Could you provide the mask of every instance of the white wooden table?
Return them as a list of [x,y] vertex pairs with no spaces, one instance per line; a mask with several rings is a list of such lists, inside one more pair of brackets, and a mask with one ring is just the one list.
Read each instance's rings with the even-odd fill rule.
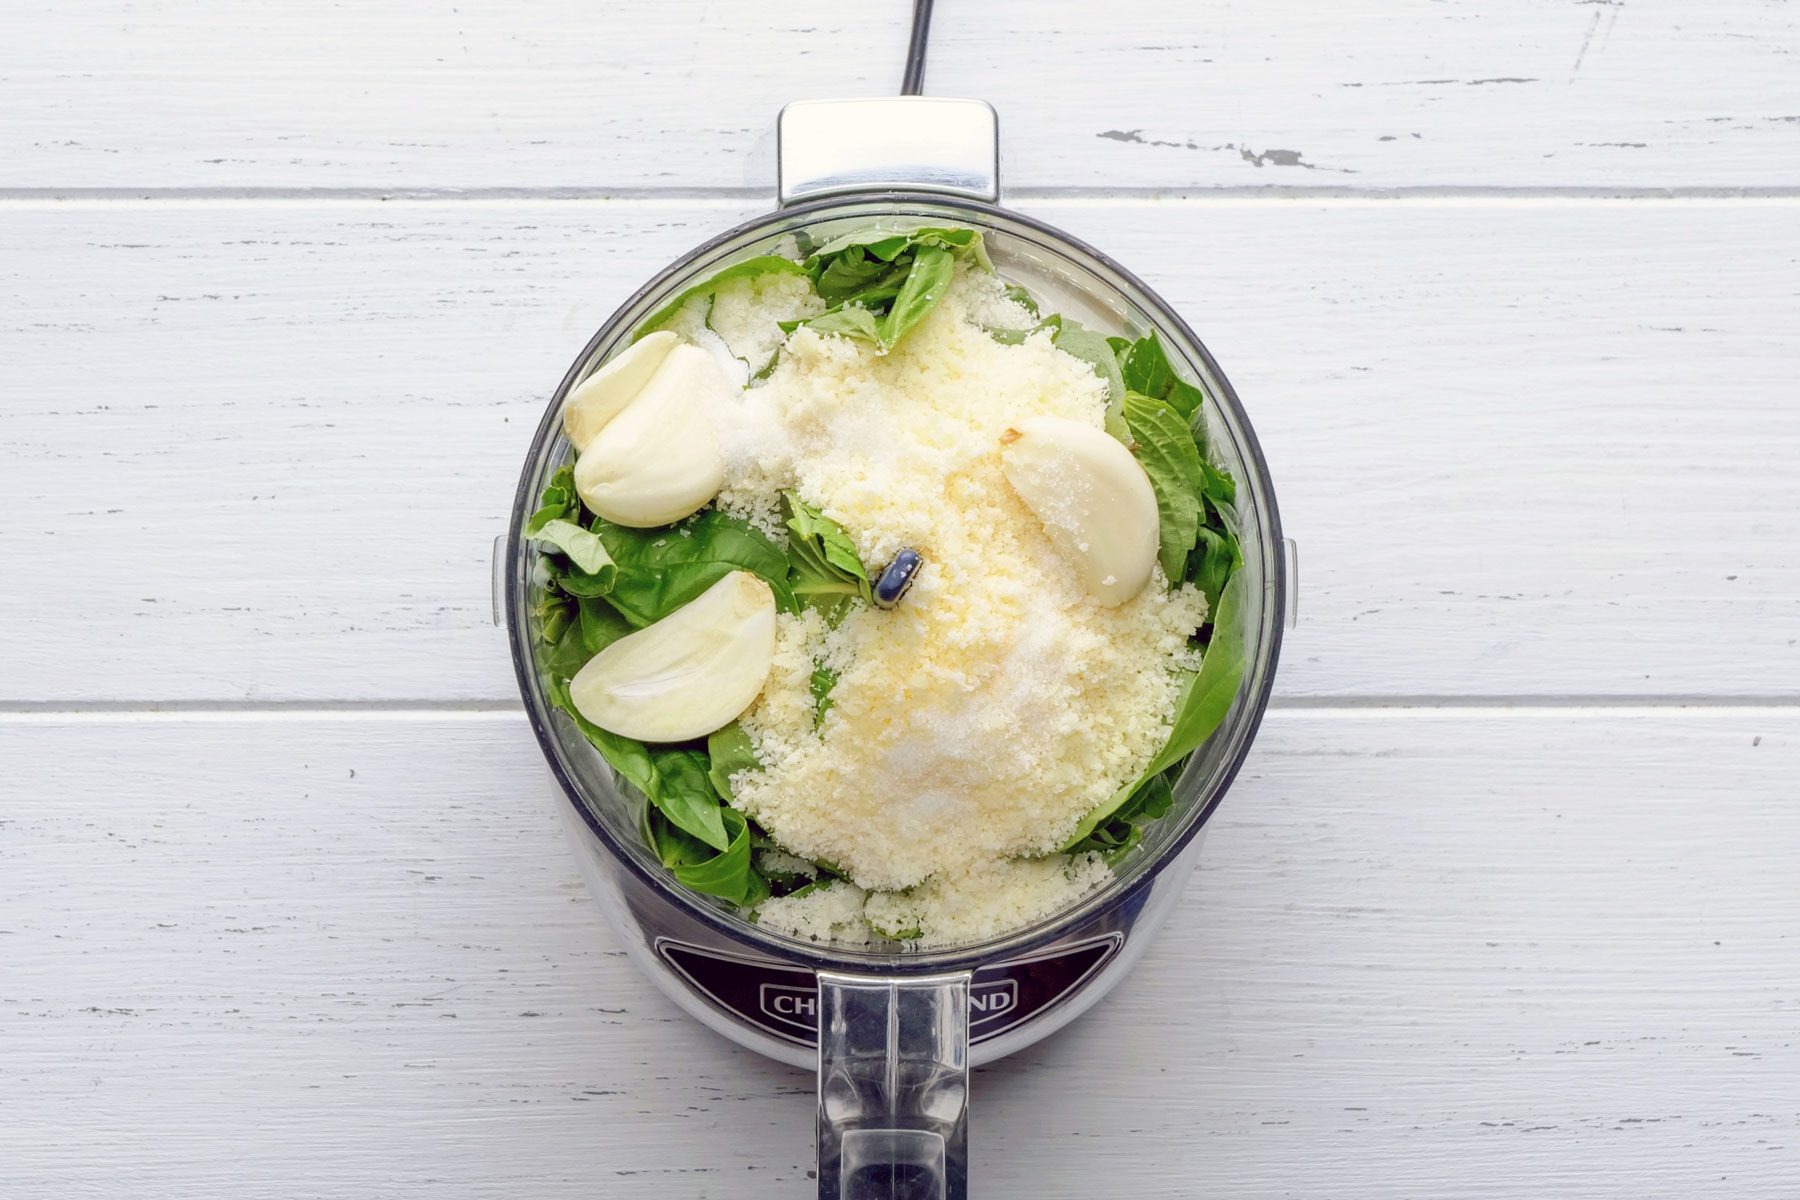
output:
[[[1363,5],[939,0],[928,89],[990,98],[1001,112],[1010,203],[1110,248],[1190,315],[1247,399],[1303,555],[1302,615],[1261,740],[1216,823],[1197,885],[1142,967],[1104,1006],[1052,1041],[978,1074],[973,1107],[980,1197],[1796,1197],[1800,1177],[1800,11],[1772,0],[1401,0]],[[532,424],[578,346],[633,285],[694,243],[771,202],[773,112],[788,98],[889,91],[904,44],[904,3],[611,3],[24,0],[0,10],[0,1169],[0,1197],[306,1200],[316,1197],[805,1197],[811,1188],[811,1080],[736,1050],[681,1016],[626,963],[576,881],[488,605],[488,559]]]

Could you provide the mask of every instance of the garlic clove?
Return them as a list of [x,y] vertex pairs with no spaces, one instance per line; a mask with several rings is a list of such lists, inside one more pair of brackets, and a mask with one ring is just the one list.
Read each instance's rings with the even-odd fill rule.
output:
[[715,497],[724,482],[724,458],[713,416],[734,390],[708,352],[684,343],[670,349],[645,386],[600,430],[578,457],[573,475],[577,491],[593,512],[617,524],[639,528],[665,525],[694,513]]
[[648,742],[677,742],[701,737],[727,725],[749,707],[764,687],[771,667],[776,637],[776,605],[768,584],[749,572],[735,571],[665,618],[606,646],[578,672],[569,685],[573,706],[588,720],[611,733]]
[[565,434],[578,453],[586,449],[595,436],[632,401],[650,380],[679,340],[673,332],[659,331],[645,336],[611,359],[571,391],[564,404],[563,423]]
[[1154,492],[1144,468],[1123,444],[1097,427],[1065,418],[1037,417],[1020,422],[1002,435],[1001,468],[1016,494],[1036,516],[1058,552],[1076,572],[1088,592],[1106,606],[1117,606],[1135,597],[1149,581],[1158,552],[1159,516]]

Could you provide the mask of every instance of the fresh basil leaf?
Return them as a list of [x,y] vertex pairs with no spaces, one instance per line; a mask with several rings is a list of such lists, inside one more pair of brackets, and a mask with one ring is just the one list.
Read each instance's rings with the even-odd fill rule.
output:
[[753,854],[753,860],[759,873],[767,879],[778,894],[791,895],[816,881],[817,876],[807,874],[801,871],[792,871],[773,866],[765,859],[759,862]]
[[541,506],[528,523],[527,528],[528,537],[546,522],[557,517],[578,521],[580,502],[574,485],[572,466],[564,465],[557,470],[539,498]]
[[559,593],[548,591],[535,607],[535,618],[540,640],[549,645],[555,645],[576,618],[575,606]]
[[613,563],[600,537],[572,521],[559,517],[547,521],[530,535],[534,540],[549,544],[567,555],[577,568],[589,575],[605,578],[614,571]]
[[1205,478],[1204,493],[1206,497],[1217,505],[1226,506],[1235,504],[1235,482],[1229,473],[1202,460],[1201,467]]
[[788,331],[803,324],[820,332],[862,338],[887,350],[899,342],[941,299],[953,277],[955,258],[967,258],[986,271],[992,268],[977,230],[927,227],[903,232],[876,227],[853,231],[815,250],[803,263],[821,297],[833,307],[821,316],[805,322],[783,323]]
[[1101,335],[1068,318],[1062,318],[1052,339],[1057,348],[1089,364],[1107,385],[1108,396],[1104,425],[1107,432],[1121,442],[1128,442],[1128,424],[1123,413],[1128,390],[1116,358],[1106,339]]
[[827,890],[837,882],[837,878],[826,875],[820,875],[809,882],[796,888],[788,893],[789,898],[799,898],[820,891]]
[[821,334],[834,334],[853,337],[881,344],[879,319],[875,312],[858,304],[851,304],[828,310],[820,316],[797,322],[781,322],[781,328],[787,333],[801,327],[809,328]]
[[787,580],[797,605],[820,611],[834,627],[858,600],[868,602],[872,596],[869,578],[852,541],[837,523],[789,492],[783,495],[785,522],[790,533]]
[[867,583],[868,576],[851,539],[837,522],[824,516],[820,510],[804,502],[796,493],[790,491],[782,494],[786,510],[785,524],[794,537],[818,547],[826,563],[841,573]]
[[830,694],[838,679],[838,673],[822,665],[816,665],[810,677],[810,691],[813,699],[815,715],[814,726],[818,726],[832,706]]
[[553,521],[564,520],[567,516],[567,505],[560,499],[550,502],[551,497],[556,490],[546,488],[546,503],[532,514],[525,527],[526,538],[535,538],[540,530]]
[[611,733],[590,722],[574,707],[569,693],[567,679],[552,674],[549,687],[553,702],[570,716],[584,735],[600,752],[613,769],[648,797],[656,790],[656,769],[649,750],[642,742]]
[[1183,580],[1188,556],[1195,543],[1200,525],[1203,465],[1186,421],[1168,403],[1128,391],[1122,409],[1136,446],[1133,451],[1149,478],[1156,496],[1159,515],[1159,560],[1171,588]]
[[990,327],[986,331],[996,341],[1005,345],[1017,345],[1033,334],[1046,329],[1054,331],[1060,328],[1063,318],[1058,314],[1053,314],[1035,325],[1025,329],[1007,329]]
[[1206,742],[1222,723],[1236,697],[1247,663],[1243,608],[1246,602],[1245,574],[1237,572],[1226,586],[1213,619],[1213,634],[1198,672],[1188,674],[1179,693],[1169,741],[1137,779],[1117,792],[1111,798],[1087,815],[1064,845],[1065,850],[1073,849],[1108,822],[1155,776],[1176,765]]
[[[753,910],[772,895],[772,890],[766,878],[755,868],[753,863],[746,873],[744,893],[736,902],[739,907],[748,910]],[[750,916],[754,920],[754,912]]]
[[[753,384],[762,382],[771,376],[782,358],[782,347],[777,347],[766,363],[750,375],[748,382]],[[792,332],[785,328],[783,332]]]
[[1247,663],[1243,609],[1246,602],[1246,575],[1237,571],[1223,590],[1213,621],[1213,634],[1203,656],[1201,667],[1179,698],[1169,742],[1153,761],[1150,771],[1165,770],[1201,746],[1222,722],[1236,696]]
[[1222,531],[1203,525],[1197,532],[1197,543],[1188,556],[1184,576],[1206,595],[1209,617],[1218,610],[1223,590],[1232,576],[1243,564],[1238,538],[1228,530]]
[[885,348],[894,346],[938,304],[947,292],[954,275],[954,257],[950,251],[934,245],[920,245],[916,251],[912,267],[879,328],[879,342]]
[[1185,418],[1191,420],[1202,404],[1205,395],[1200,388],[1186,381],[1176,374],[1156,333],[1152,331],[1132,344],[1125,360],[1123,370],[1125,386],[1131,390],[1168,402]]
[[697,750],[682,749],[678,750],[653,750],[651,755],[656,771],[656,785],[649,798],[659,811],[677,827],[719,851],[725,851],[730,844],[723,821],[721,800],[710,780],[708,755]]
[[568,624],[543,659],[543,666],[547,673],[556,678],[571,679],[586,663],[592,656],[593,652],[586,644],[578,621]]
[[651,807],[646,816],[644,831],[646,840],[665,868],[671,869],[694,866],[705,863],[718,856],[718,851],[672,824],[659,810]]
[[797,604],[787,582],[788,560],[779,547],[747,522],[710,508],[686,524],[669,529],[643,531],[599,521],[595,524],[619,570],[609,590],[597,593],[579,591],[575,594],[603,594],[631,626],[643,628],[692,600],[734,570],[746,570],[769,582],[782,611],[796,611]]
[[1098,852],[1111,864],[1115,865],[1143,840],[1145,826],[1166,815],[1173,803],[1173,792],[1167,771],[1142,782],[1131,795],[1110,818],[1081,841],[1067,848],[1069,853]]
[[581,597],[578,601],[578,617],[583,644],[590,653],[595,653],[632,632],[632,627],[606,602],[600,598]]
[[752,869],[749,834],[745,817],[734,809],[719,809],[729,840],[725,850],[711,858],[695,864],[674,866],[673,872],[677,880],[693,890],[723,898],[736,904],[748,906],[757,902],[757,893],[767,896],[767,885]]
[[733,797],[731,778],[742,771],[758,769],[760,765],[750,738],[739,723],[735,721],[708,736],[709,777],[717,793],[727,801]]
[[571,565],[556,576],[557,586],[569,595],[577,598],[606,596],[612,591],[618,576],[616,566],[610,565],[597,574],[588,574]]
[[1037,317],[1040,311],[1037,303],[1028,290],[1021,285],[1014,283],[1006,285],[1004,290],[1006,297],[1027,311],[1032,317]]
[[822,274],[815,287],[823,299],[836,307],[857,306],[881,311],[897,296],[912,266],[912,255],[908,254],[893,262],[842,257]]
[[966,228],[942,227],[921,227],[909,230],[895,230],[878,224],[849,232],[818,247],[804,261],[803,266],[816,277],[845,252],[854,251],[884,262],[892,262],[908,249],[919,244],[931,244],[976,257],[977,264],[991,271],[991,263],[987,260],[979,231]]
[[660,329],[674,318],[690,301],[702,296],[710,297],[724,285],[734,281],[766,274],[807,275],[801,264],[780,256],[766,255],[747,259],[726,267],[702,282],[690,286],[660,308],[637,327],[632,336],[634,341]]

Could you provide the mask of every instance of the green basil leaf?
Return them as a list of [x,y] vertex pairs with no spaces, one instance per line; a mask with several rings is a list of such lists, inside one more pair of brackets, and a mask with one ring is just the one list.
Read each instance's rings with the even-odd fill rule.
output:
[[573,467],[565,464],[556,471],[540,498],[541,508],[533,516],[527,527],[528,536],[544,522],[559,516],[578,522],[580,503],[573,480]]
[[797,603],[787,582],[788,558],[768,537],[744,521],[711,508],[682,526],[645,532],[598,520],[595,524],[618,568],[610,589],[601,593],[634,628],[649,625],[690,601],[734,570],[747,570],[770,584],[782,611],[796,611]]
[[587,720],[574,706],[570,697],[567,680],[553,675],[549,687],[553,702],[571,717],[584,735],[599,751],[616,772],[649,797],[656,789],[656,769],[649,750],[642,742],[610,733]]
[[738,722],[734,722],[708,736],[709,777],[718,795],[729,801],[733,796],[731,778],[744,770],[753,770],[760,767],[751,739]]
[[1191,420],[1202,404],[1204,395],[1200,388],[1186,381],[1176,374],[1156,333],[1152,332],[1132,344],[1125,361],[1123,373],[1126,388],[1168,402],[1185,418]]
[[1149,771],[1163,771],[1200,747],[1222,722],[1234,700],[1247,665],[1243,608],[1246,602],[1246,575],[1237,571],[1225,587],[1213,618],[1213,634],[1205,651],[1200,670],[1193,677],[1179,699],[1169,742],[1153,761]]
[[814,704],[815,716],[815,727],[821,723],[832,705],[830,694],[838,679],[838,673],[822,665],[816,665],[810,677],[810,689]]
[[1173,793],[1167,771],[1143,781],[1113,815],[1084,839],[1068,848],[1068,853],[1098,852],[1111,864],[1115,865],[1143,840],[1145,826],[1166,815],[1173,803]]
[[631,627],[610,604],[599,598],[581,597],[578,601],[578,616],[582,640],[589,653],[596,653],[633,631]]
[[673,869],[703,864],[716,857],[719,851],[675,826],[658,810],[652,807],[647,813],[644,828],[644,837],[665,868]]
[[1128,424],[1123,413],[1128,390],[1115,355],[1104,337],[1072,320],[1063,317],[1052,339],[1057,348],[1089,364],[1107,384],[1108,397],[1104,426],[1107,432],[1121,442],[1129,441]]
[[1204,493],[1206,497],[1217,505],[1228,506],[1235,504],[1235,482],[1229,473],[1202,460],[1202,470],[1205,478]]
[[786,333],[801,327],[809,328],[821,334],[833,334],[857,338],[881,344],[879,318],[872,309],[853,304],[831,309],[817,317],[797,322],[782,322],[781,327]]
[[1243,562],[1238,538],[1230,532],[1203,526],[1197,532],[1197,543],[1188,556],[1184,577],[1201,590],[1207,598],[1209,617],[1218,610],[1224,588]]
[[559,593],[547,592],[535,607],[536,626],[541,640],[547,645],[555,645],[576,617],[575,607]]
[[1064,845],[1066,851],[1078,846],[1098,828],[1108,823],[1152,778],[1174,766],[1203,745],[1223,721],[1235,699],[1247,665],[1243,609],[1246,587],[1244,573],[1236,573],[1226,587],[1213,620],[1213,634],[1198,672],[1188,674],[1179,693],[1169,741],[1140,776],[1086,816]]
[[601,538],[573,521],[558,517],[547,521],[530,535],[533,539],[553,546],[567,555],[577,568],[586,574],[603,578],[608,577],[614,570],[614,565]]
[[783,323],[788,331],[804,323],[817,331],[861,338],[890,349],[938,303],[953,276],[954,259],[968,259],[984,270],[993,270],[977,230],[928,227],[906,231],[877,226],[854,231],[820,246],[802,264],[814,281],[819,295],[833,307],[820,317],[804,322]]
[[911,270],[880,325],[879,340],[884,349],[894,346],[936,306],[947,292],[954,275],[954,257],[950,251],[934,245],[922,245],[917,248]]
[[720,798],[710,780],[708,755],[696,750],[652,750],[651,755],[656,771],[656,786],[649,796],[652,803],[675,826],[719,851],[725,851],[730,843],[724,825]]
[[819,549],[826,563],[841,573],[866,583],[868,576],[851,539],[838,523],[824,516],[820,510],[806,503],[791,491],[783,494],[786,511],[785,524],[794,537]]
[[858,294],[870,289],[892,270],[892,262],[859,254],[840,254],[826,264],[815,277],[815,285],[821,297],[831,304],[839,304]]
[[1150,479],[1157,501],[1159,516],[1159,561],[1172,588],[1183,580],[1188,557],[1195,544],[1200,524],[1203,465],[1186,421],[1168,403],[1128,391],[1123,408],[1130,432],[1137,443],[1133,451]]
[[588,574],[571,565],[555,576],[556,585],[569,595],[577,598],[606,596],[612,591],[618,576],[616,566],[609,566],[596,574]]
[[556,641],[543,659],[543,665],[546,672],[556,679],[571,679],[581,669],[592,656],[593,652],[585,643],[578,620],[566,625]]
[[553,499],[557,490],[547,488],[545,494],[545,504],[534,512],[527,522],[524,533],[529,538],[535,538],[540,530],[553,521],[562,520],[568,517],[567,506],[561,499]]
[[878,224],[849,232],[818,247],[808,256],[802,266],[815,277],[847,252],[854,251],[883,262],[892,262],[908,249],[920,244],[935,245],[977,258],[978,265],[991,270],[979,231],[966,228],[938,227],[922,227],[909,230],[896,230]]
[[1028,290],[1021,285],[1015,283],[1006,285],[1004,290],[1006,297],[1026,310],[1032,317],[1037,317],[1040,311],[1037,303]]
[[1023,343],[1026,338],[1037,332],[1047,329],[1054,331],[1059,329],[1063,318],[1058,314],[1053,314],[1035,325],[1024,329],[1007,329],[990,327],[986,331],[996,341],[1005,345],[1017,345]]
[[800,264],[784,257],[768,255],[750,258],[728,266],[707,279],[684,290],[660,308],[637,327],[632,336],[634,341],[660,329],[675,317],[691,301],[701,296],[710,297],[727,283],[766,274],[780,274],[803,275],[808,273]]
[[749,834],[745,816],[733,809],[719,809],[729,838],[726,849],[712,858],[696,864],[674,866],[673,872],[678,881],[696,891],[720,897],[737,904],[755,903],[758,890],[766,897],[767,885],[752,869]]
[[789,492],[783,495],[785,519],[789,534],[787,581],[797,605],[820,611],[834,627],[857,601],[869,601],[872,594],[869,578],[852,541],[837,523]]

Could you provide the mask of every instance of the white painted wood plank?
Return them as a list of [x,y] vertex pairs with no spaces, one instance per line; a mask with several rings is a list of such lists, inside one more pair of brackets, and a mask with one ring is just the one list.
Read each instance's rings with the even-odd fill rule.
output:
[[[771,6],[750,0],[516,4],[495,0],[413,0],[347,7],[323,0],[244,6],[224,0],[176,4],[116,0],[77,5],[11,4],[0,21],[0,159],[11,187],[505,187],[771,187],[773,114],[789,99],[895,90],[910,6],[903,2]],[[1403,0],[1375,5],[1325,5],[1299,0],[1232,6],[1121,0],[1102,9],[1063,0],[965,1],[938,5],[927,86],[937,94],[985,96],[1001,109],[1011,184],[1027,188],[1321,186],[1791,187],[1800,182],[1800,19],[1789,5],[1750,0],[1697,5],[1676,0]]]
[[[1800,845],[1800,713],[1718,709],[1658,716],[1604,711],[1277,713],[1216,822],[1197,882],[1141,968],[1101,1008],[1049,1043],[978,1075],[974,1097],[977,1184],[982,1194],[1282,1197],[1667,1197],[1784,1200],[1800,1191],[1800,897],[1793,866]],[[678,1014],[626,963],[577,884],[548,803],[549,784],[522,720],[499,714],[0,719],[0,1112],[0,1193],[13,1200],[113,1195],[279,1200],[335,1195],[399,1197],[799,1196],[811,1164],[810,1079],[736,1050]]]
[[[1795,696],[1800,683],[1800,407],[1793,404],[1800,225],[1783,202],[1063,202],[1034,208],[1143,270],[1204,333],[1245,397],[1269,451],[1289,526],[1302,546],[1302,620],[1281,677],[1284,696]],[[727,203],[15,204],[0,227],[0,352],[9,384],[0,415],[0,555],[21,568],[0,573],[0,701],[504,700],[514,694],[502,640],[489,625],[489,540],[504,528],[518,461],[551,389],[586,336],[640,279],[744,210]]]

